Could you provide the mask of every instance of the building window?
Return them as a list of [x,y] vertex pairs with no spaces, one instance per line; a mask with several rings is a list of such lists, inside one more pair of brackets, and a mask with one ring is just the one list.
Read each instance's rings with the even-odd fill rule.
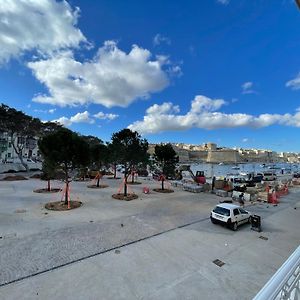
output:
[[7,153],[7,157],[10,158],[11,158],[11,153]]
[[12,147],[12,143],[10,141],[8,144],[8,148],[11,148]]

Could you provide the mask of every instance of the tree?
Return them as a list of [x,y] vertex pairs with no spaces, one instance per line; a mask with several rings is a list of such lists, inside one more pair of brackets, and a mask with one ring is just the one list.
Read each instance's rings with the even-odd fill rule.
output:
[[89,161],[89,149],[88,145],[84,140],[84,139],[77,134],[65,128],[62,128],[57,131],[53,133],[47,135],[40,139],[38,144],[41,152],[45,160],[60,167],[64,173],[65,177],[66,186],[65,199],[66,206],[68,202],[69,180],[69,174],[71,170],[77,167],[83,166],[87,166]]
[[114,174],[113,178],[116,179],[116,172],[117,164],[121,163],[120,162],[120,159],[118,151],[118,145],[115,143],[109,143],[107,144],[108,150],[108,162],[112,164],[113,166]]
[[[91,146],[90,147],[90,157],[93,164],[96,169],[97,167],[97,169],[100,173],[102,168],[108,161],[108,148],[105,144],[101,143],[97,144],[95,144]],[[95,186],[99,187],[100,181],[100,177],[98,175],[97,181],[97,185]]]
[[47,191],[50,192],[51,190],[51,183],[50,185],[51,180],[55,178],[56,171],[57,167],[58,167],[56,163],[51,161],[47,159],[44,159],[42,166],[42,173],[43,171],[41,178],[42,180],[46,180],[47,182]]
[[112,135],[111,147],[118,153],[119,162],[124,165],[125,169],[124,176],[124,196],[127,196],[127,179],[133,167],[139,163],[143,162],[148,159],[148,152],[147,154],[148,147],[148,143],[146,139],[142,139],[140,135],[135,131],[134,132],[129,129],[124,129]]
[[174,177],[175,173],[176,164],[178,163],[179,159],[176,153],[171,144],[167,143],[169,144],[162,145],[164,144],[156,145],[155,147],[154,158],[156,162],[162,170],[163,176],[161,176],[162,188],[163,191],[164,189],[164,184],[165,178],[172,177]]

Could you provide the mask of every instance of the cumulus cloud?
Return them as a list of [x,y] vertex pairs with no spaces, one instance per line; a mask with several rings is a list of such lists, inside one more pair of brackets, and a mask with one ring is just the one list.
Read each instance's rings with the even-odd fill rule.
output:
[[94,117],[98,119],[105,120],[113,120],[119,117],[119,115],[117,114],[107,113],[99,112],[96,114],[94,114]]
[[70,126],[74,123],[87,123],[92,124],[95,122],[91,117],[90,119],[90,115],[88,111],[84,111],[83,113],[78,113],[75,115],[69,118],[68,118],[64,116],[58,119],[54,120],[53,121],[53,122],[57,122],[65,126]]
[[171,43],[171,39],[168,37],[164,36],[160,34],[156,34],[153,39],[153,45],[156,46],[160,45],[160,44],[164,43],[168,45],[172,44]]
[[290,87],[291,89],[296,90],[300,89],[300,72],[295,78],[291,80],[286,83],[286,87]]
[[70,5],[65,1],[45,0],[0,0],[0,63],[4,63],[8,61],[13,57],[17,57],[28,51],[36,50],[41,55],[50,54],[58,50],[65,49],[71,47],[76,47],[82,42],[86,42],[86,39],[80,30],[76,26],[77,20],[79,16],[79,8],[72,9]]
[[167,74],[163,69],[165,60],[151,60],[151,53],[147,50],[134,45],[128,54],[119,49],[114,41],[106,41],[92,60],[83,62],[75,60],[71,51],[64,51],[51,58],[43,60],[28,63],[28,66],[32,71],[35,77],[49,89],[49,95],[36,95],[32,101],[43,103],[48,103],[61,106],[68,106],[83,105],[89,103],[101,104],[106,107],[111,107],[115,106],[126,107],[137,99],[144,99],[149,97],[151,93],[160,91],[169,85],[169,79]]
[[253,82],[247,82],[243,83],[241,87],[242,89],[242,93],[245,94],[251,94],[256,93],[253,89]]
[[300,112],[296,112],[294,115],[288,114],[281,115],[279,114],[262,114],[257,116],[241,113],[228,114],[216,111],[228,103],[222,99],[212,99],[198,94],[191,102],[190,110],[185,114],[179,115],[179,106],[174,106],[171,102],[165,103],[161,105],[155,104],[146,110],[146,114],[141,121],[136,121],[127,127],[142,134],[152,134],[167,131],[176,131],[185,130],[193,128],[210,129],[246,127],[259,128],[277,124],[300,127]]

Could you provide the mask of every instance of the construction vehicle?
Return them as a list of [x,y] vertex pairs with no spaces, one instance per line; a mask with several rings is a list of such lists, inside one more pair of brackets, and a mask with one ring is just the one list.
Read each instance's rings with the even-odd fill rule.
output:
[[204,174],[204,171],[196,171],[196,174],[194,174],[190,167],[190,165],[182,165],[177,168],[177,171],[181,173],[183,171],[188,171],[190,174],[193,180],[198,184],[202,184],[206,183],[206,178]]

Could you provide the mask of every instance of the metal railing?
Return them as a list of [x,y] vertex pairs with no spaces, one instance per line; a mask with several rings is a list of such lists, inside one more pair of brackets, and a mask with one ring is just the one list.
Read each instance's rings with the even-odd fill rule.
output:
[[254,300],[300,300],[300,245],[265,285],[253,299]]

